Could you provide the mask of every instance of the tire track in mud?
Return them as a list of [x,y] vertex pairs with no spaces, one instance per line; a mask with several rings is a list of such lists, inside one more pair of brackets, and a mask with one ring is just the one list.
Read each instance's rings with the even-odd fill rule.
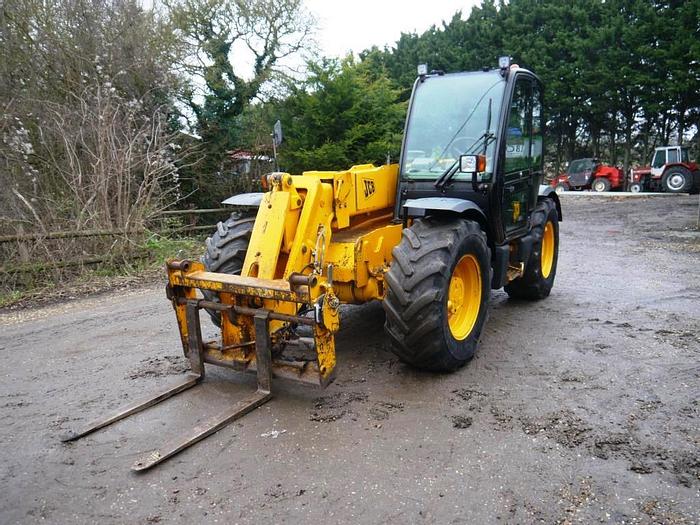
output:
[[[580,326],[579,336],[566,340],[574,353],[579,352],[587,356],[579,364],[567,354],[541,373],[566,408],[532,414],[532,407],[520,401],[522,394],[491,394],[468,388],[453,390],[450,403],[455,413],[452,417],[456,428],[487,424],[496,432],[510,432],[515,428],[530,436],[543,436],[566,449],[604,461],[622,461],[629,471],[642,475],[656,474],[664,477],[671,483],[693,489],[700,484],[700,456],[698,452],[700,403],[691,385],[697,385],[700,374],[697,356],[700,345],[700,331],[688,330],[688,320],[675,313],[635,312],[639,325],[618,319],[631,318],[631,313],[623,311],[615,321],[601,317],[586,317],[573,323]],[[665,380],[677,381],[678,388],[669,393],[667,385],[656,383],[660,356]],[[577,406],[568,407],[578,396],[583,396]],[[488,412],[490,419],[476,417],[483,412]],[[469,417],[469,425],[459,424]],[[603,395],[592,393],[596,391],[609,392]],[[532,374],[535,370],[531,364],[528,368]],[[600,402],[607,399],[609,406]]]
[[[599,460],[618,460],[626,462],[628,470],[640,474],[667,474],[675,483],[691,488],[700,484],[700,457],[697,452],[697,447],[674,447],[644,439],[649,435],[636,428],[634,422],[647,419],[661,402],[641,403],[637,414],[630,414],[631,422],[621,428],[609,428],[591,423],[570,409],[563,409],[536,415],[527,414],[522,406],[509,406],[498,401],[491,400],[488,394],[472,390],[462,389],[453,391],[452,404],[459,412],[450,416],[456,429],[469,428],[474,422],[475,415],[487,410],[491,418],[485,422],[496,432],[510,432],[517,427],[526,435],[543,436],[567,449],[580,451],[584,450]],[[698,418],[698,400],[691,405],[683,407],[670,417],[672,421],[688,419],[695,423]],[[691,433],[690,429],[675,429],[681,433]],[[688,436],[688,445],[692,445],[692,439]],[[659,422],[653,426],[662,426]]]
[[[381,422],[389,419],[393,414],[404,410],[404,403],[385,401],[371,401],[369,395],[363,392],[351,391],[342,391],[319,397],[315,401],[309,417],[310,421],[325,423],[335,422],[347,416],[351,421],[356,421],[360,418],[376,422]],[[377,423],[374,427],[380,427],[382,423]]]

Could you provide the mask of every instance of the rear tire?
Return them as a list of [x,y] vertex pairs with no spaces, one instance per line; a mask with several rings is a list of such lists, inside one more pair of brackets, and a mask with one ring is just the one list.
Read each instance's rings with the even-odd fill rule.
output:
[[[218,223],[216,232],[206,240],[206,251],[202,259],[206,270],[212,272],[239,275],[242,269],[255,219],[255,212],[233,212],[227,220]],[[206,290],[201,291],[207,301],[220,302],[218,293]],[[218,327],[221,323],[220,314],[217,310],[206,309],[212,320]]]
[[591,187],[596,192],[606,192],[610,190],[611,185],[609,179],[602,177],[600,177],[595,179]]
[[668,168],[662,178],[662,187],[666,192],[675,193],[681,193],[690,192],[693,186],[693,177],[689,170],[680,166]]
[[532,213],[532,226],[531,231],[534,238],[534,244],[523,275],[507,284],[504,288],[510,297],[529,300],[538,300],[543,299],[549,295],[556,275],[559,246],[559,218],[554,200],[548,198],[539,202]]
[[404,362],[420,369],[445,372],[458,369],[473,357],[486,318],[490,293],[490,253],[484,233],[475,221],[451,218],[426,218],[416,220],[410,228],[404,229],[401,241],[393,250],[393,261],[386,277],[387,293],[383,303],[386,314],[385,329],[391,340],[393,352]]

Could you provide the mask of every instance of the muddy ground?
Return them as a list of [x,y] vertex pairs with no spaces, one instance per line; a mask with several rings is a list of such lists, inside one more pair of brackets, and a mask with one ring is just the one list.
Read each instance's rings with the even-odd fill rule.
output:
[[253,378],[210,367],[206,384],[74,444],[60,444],[59,433],[164,385],[186,371],[170,306],[164,299],[162,285],[0,315],[1,382],[0,523],[569,523],[700,523],[700,362],[700,235],[694,229],[698,197],[681,196],[620,200],[564,197],[559,270],[552,296],[535,304],[510,301],[502,291],[492,292],[490,316],[475,360],[451,376],[420,373],[401,365],[387,350],[380,304],[345,308],[338,343],[338,380],[324,392],[276,381],[273,401],[152,471],[137,476],[128,469],[136,457],[252,390]]

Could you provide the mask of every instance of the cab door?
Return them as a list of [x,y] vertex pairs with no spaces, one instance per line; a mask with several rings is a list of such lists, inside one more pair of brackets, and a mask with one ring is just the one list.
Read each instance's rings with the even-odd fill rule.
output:
[[539,184],[542,179],[542,160],[543,142],[541,108],[541,89],[533,78],[521,75],[516,78],[510,103],[505,137],[504,176],[502,208],[502,221],[507,239],[525,232],[529,226],[527,220],[531,210],[536,205]]
[[657,149],[652,160],[651,169],[652,176],[656,178],[660,177],[664,170],[664,167],[666,163],[666,159],[667,149]]

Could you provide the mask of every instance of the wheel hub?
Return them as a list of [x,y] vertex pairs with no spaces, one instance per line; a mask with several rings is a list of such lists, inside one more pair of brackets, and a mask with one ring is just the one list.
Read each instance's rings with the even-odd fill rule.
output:
[[449,328],[453,337],[458,340],[464,340],[471,332],[477,320],[480,308],[482,289],[481,274],[477,259],[472,254],[462,256],[454,269],[449,283],[446,307]]
[[550,220],[545,225],[542,241],[541,254],[540,260],[542,277],[546,279],[550,276],[553,265],[555,249],[554,227]]
[[461,277],[454,276],[450,286],[448,304],[448,309],[450,314],[454,314],[462,307],[464,300],[464,283]]
[[683,187],[685,180],[683,176],[679,174],[673,174],[669,179],[668,181],[669,185],[672,189],[679,189]]

